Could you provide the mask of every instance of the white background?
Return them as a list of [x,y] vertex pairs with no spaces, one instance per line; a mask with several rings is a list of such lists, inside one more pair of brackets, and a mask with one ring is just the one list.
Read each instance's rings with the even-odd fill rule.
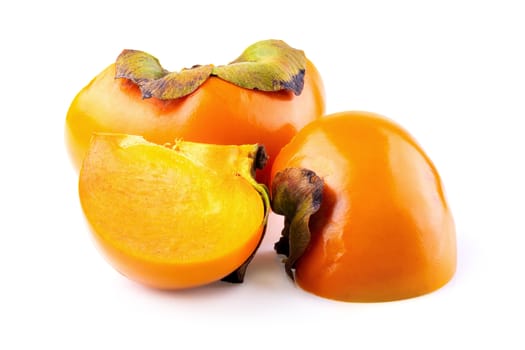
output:
[[[4,1],[0,6],[0,155],[0,349],[153,349],[214,347],[276,349],[306,345],[316,348],[381,349],[386,348],[413,349],[478,348],[525,349],[524,322],[525,216],[524,126],[525,114],[525,13],[519,1],[333,1],[243,1],[172,1],[164,3],[149,1],[102,2],[94,1]],[[218,283],[199,289],[170,293],[148,290],[120,276],[104,260],[93,243],[83,221],[76,190],[77,179],[65,151],[63,136],[65,115],[73,96],[125,48],[141,49],[156,55],[166,67],[173,70],[199,63],[227,63],[253,42],[269,38],[281,39],[305,51],[323,75],[327,96],[327,112],[357,109],[380,113],[398,121],[416,137],[439,168],[456,221],[459,257],[457,274],[447,286],[432,294],[406,301],[370,304],[332,302],[305,293],[288,281],[271,247],[278,234],[276,219],[242,286]]]

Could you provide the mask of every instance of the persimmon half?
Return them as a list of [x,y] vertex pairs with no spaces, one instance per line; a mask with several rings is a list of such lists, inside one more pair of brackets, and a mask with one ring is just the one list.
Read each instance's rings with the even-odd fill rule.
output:
[[254,254],[264,234],[269,203],[265,187],[256,183],[253,177],[255,168],[263,166],[266,158],[262,147],[257,145],[225,146],[179,141],[168,147],[151,143],[139,136],[116,134],[94,134],[80,172],[79,183],[79,192],[82,208],[96,241],[109,262],[122,274],[142,284],[161,289],[179,289],[199,286],[221,279],[232,282],[242,282],[246,268]]
[[312,62],[307,59],[303,51],[295,49],[278,40],[265,40],[256,43],[247,48],[241,56],[229,64],[221,66],[208,65],[196,66],[176,72],[169,72],[162,67],[156,58],[144,52],[132,50],[124,50],[117,59],[99,74],[76,95],[69,108],[67,115],[65,132],[67,147],[75,168],[79,169],[93,132],[109,132],[142,135],[146,140],[159,144],[169,143],[177,139],[206,143],[231,145],[254,144],[263,144],[269,157],[268,166],[256,173],[258,181],[268,184],[271,164],[279,151],[301,128],[324,113],[325,105],[324,87],[320,74]]
[[413,137],[393,121],[373,113],[354,111],[333,114],[313,122],[300,131],[280,153],[273,164],[272,175],[272,208],[276,213],[285,215],[285,225],[281,239],[275,245],[277,252],[286,256],[285,265],[287,272],[306,291],[335,300],[368,302],[398,300],[426,294],[443,286],[453,277],[456,266],[456,249],[455,226],[440,177],[433,163]]

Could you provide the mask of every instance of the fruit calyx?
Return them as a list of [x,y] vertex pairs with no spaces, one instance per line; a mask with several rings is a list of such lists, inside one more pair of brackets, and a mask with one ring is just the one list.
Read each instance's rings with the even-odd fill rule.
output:
[[303,168],[287,168],[282,171],[277,173],[272,182],[272,210],[277,214],[285,216],[284,227],[282,231],[280,240],[274,244],[274,248],[278,254],[287,256],[284,260],[286,274],[293,280],[294,278],[293,270],[297,261],[298,261],[306,250],[310,242],[311,236],[309,225],[309,219],[321,206],[324,181],[311,170]]
[[211,65],[198,65],[176,72],[170,72],[163,68],[157,58],[145,52],[136,50],[123,50],[115,62],[116,71],[115,78],[125,78],[136,84],[141,89],[143,99],[154,97],[162,100],[177,99],[190,94],[196,90],[212,75],[243,88],[271,92],[285,90],[291,91],[296,95],[300,95],[304,86],[304,78],[306,66],[306,57],[303,51],[292,48],[283,41],[270,39],[257,42],[246,48],[240,56],[229,64],[217,66]]

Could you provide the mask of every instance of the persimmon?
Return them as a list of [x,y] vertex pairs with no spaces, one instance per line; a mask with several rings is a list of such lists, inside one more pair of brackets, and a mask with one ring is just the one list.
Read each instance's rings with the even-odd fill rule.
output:
[[272,171],[272,208],[277,213],[285,216],[285,225],[281,238],[275,245],[277,252],[285,256],[285,269],[301,288],[317,295],[335,300],[372,302],[404,299],[429,293],[445,285],[454,275],[456,264],[455,226],[438,171],[423,149],[407,131],[389,119],[372,113],[353,111],[333,114],[313,122],[300,131],[275,159]]
[[142,284],[161,289],[178,289],[198,286],[222,279],[231,282],[242,282],[247,267],[263,236],[269,207],[269,201],[265,186],[257,184],[253,178],[256,167],[263,167],[266,159],[263,147],[255,144],[237,146],[215,145],[178,141],[171,146],[154,144],[139,136],[116,134],[101,134],[95,133],[80,171],[79,182],[79,194],[82,208],[95,240],[110,263],[122,274]]
[[65,133],[67,146],[75,167],[79,169],[93,132],[110,132],[141,135],[147,140],[161,145],[176,139],[215,144],[263,144],[269,157],[268,166],[256,173],[259,182],[268,183],[271,164],[279,151],[298,130],[324,113],[325,103],[323,82],[317,69],[301,50],[297,50],[278,40],[265,40],[256,43],[247,48],[240,57],[229,64],[220,66],[208,65],[196,66],[176,72],[169,72],[162,67],[156,58],[144,52],[132,50],[123,50],[116,60],[100,73],[76,95],[67,113]]

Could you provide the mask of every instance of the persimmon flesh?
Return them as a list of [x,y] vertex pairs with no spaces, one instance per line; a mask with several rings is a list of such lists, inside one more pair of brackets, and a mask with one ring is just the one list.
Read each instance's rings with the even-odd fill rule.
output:
[[[294,213],[286,218],[287,225],[280,242],[275,246],[284,254],[292,256],[295,261],[289,268],[294,269],[296,283],[305,290],[327,298],[346,301],[388,301],[418,296],[436,290],[448,282],[455,272],[456,260],[455,226],[440,177],[433,163],[413,137],[397,124],[381,116],[365,112],[340,112],[313,122],[299,132],[277,157],[272,168],[272,207],[282,214],[290,204],[284,203],[297,193],[309,193],[301,200],[310,207],[320,202],[319,210],[313,214],[296,203],[289,209]],[[304,190],[316,182],[323,181],[322,198],[316,196],[314,190]],[[285,169],[303,169],[293,176]],[[295,246],[304,244],[304,250]]]
[[149,286],[164,289],[177,289],[197,286],[220,280],[245,263],[255,251],[263,235],[266,211],[264,200],[251,175],[254,160],[259,149],[257,145],[227,146],[208,145],[180,141],[169,147],[153,144],[138,136],[115,134],[95,134],[80,172],[79,193],[83,211],[95,238],[103,253],[117,270],[129,278]]

